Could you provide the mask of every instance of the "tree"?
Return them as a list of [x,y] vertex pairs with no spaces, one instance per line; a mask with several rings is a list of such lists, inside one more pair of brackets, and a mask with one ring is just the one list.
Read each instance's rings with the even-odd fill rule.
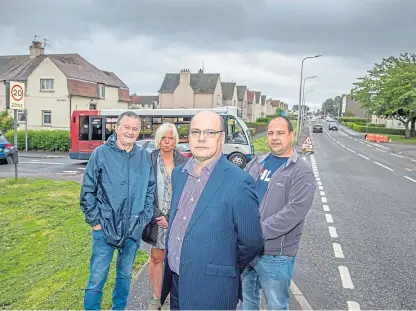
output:
[[329,114],[332,115],[337,115],[337,112],[336,103],[333,98],[328,98],[322,105],[322,114],[326,115],[325,116]]
[[282,115],[281,114],[284,110],[280,108],[277,108],[274,115],[278,116]]
[[381,64],[375,64],[374,68],[368,71],[366,76],[358,79],[352,91],[352,98],[360,102],[361,106],[371,113],[381,117],[395,119],[401,121],[405,126],[405,132],[406,138],[415,137],[414,125],[416,118],[416,54],[403,53],[397,58],[392,56],[382,60]]
[[2,110],[4,111],[0,112],[0,131],[3,133],[7,132],[9,130],[13,129],[14,119],[8,114],[7,110]]

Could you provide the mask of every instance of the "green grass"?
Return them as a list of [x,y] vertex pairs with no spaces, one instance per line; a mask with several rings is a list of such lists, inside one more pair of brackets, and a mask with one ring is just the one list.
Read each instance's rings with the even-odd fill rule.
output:
[[[79,198],[80,184],[76,182],[21,179],[17,181],[13,179],[0,179],[0,236],[2,240],[0,247],[0,282],[1,286],[0,309],[83,309],[83,300],[84,290],[89,274],[89,264],[91,248],[91,230],[85,222],[79,207]],[[103,309],[111,309],[111,293],[115,275],[115,261],[115,255],[107,283],[104,290]],[[135,268],[137,269],[147,261],[147,253],[140,251],[136,257]]]
[[[257,152],[265,152],[265,153],[270,151],[270,149],[268,146],[267,140],[267,136],[264,137],[256,139],[253,141],[254,151]],[[296,121],[292,121],[293,126],[295,130],[294,131],[294,136],[293,145],[297,144],[296,143]]]
[[408,139],[404,137],[406,136],[396,135],[388,135],[388,138],[395,142],[406,144],[416,144],[416,138],[412,138]]

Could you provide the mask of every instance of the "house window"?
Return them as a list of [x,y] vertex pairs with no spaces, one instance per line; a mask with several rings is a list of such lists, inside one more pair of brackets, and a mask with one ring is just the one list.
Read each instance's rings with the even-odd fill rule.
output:
[[51,111],[47,110],[42,110],[42,115],[43,125],[47,125],[50,126],[51,124]]
[[96,107],[97,109],[97,104],[95,103],[90,103],[89,106],[89,110],[97,110]]
[[17,118],[18,122],[26,122],[26,115],[24,110],[18,110],[17,113]]
[[40,82],[40,87],[41,91],[47,91],[54,90],[54,79],[41,79]]
[[101,84],[99,84],[98,87],[98,97],[100,98],[104,98],[105,94],[105,86]]

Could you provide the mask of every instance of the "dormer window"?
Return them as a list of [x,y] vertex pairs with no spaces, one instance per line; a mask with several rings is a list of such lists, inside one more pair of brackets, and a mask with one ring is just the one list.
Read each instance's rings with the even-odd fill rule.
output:
[[98,84],[98,97],[103,99],[105,96],[105,85],[101,84]]

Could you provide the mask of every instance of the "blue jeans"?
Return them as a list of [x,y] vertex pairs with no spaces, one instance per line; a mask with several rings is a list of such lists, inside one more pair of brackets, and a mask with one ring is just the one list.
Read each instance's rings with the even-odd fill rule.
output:
[[243,301],[241,305],[241,310],[260,310],[261,304],[261,295],[260,291],[262,288],[266,300],[267,310],[289,310],[289,305],[290,285],[293,274],[295,261],[295,257],[264,255],[258,255],[251,265],[248,265],[245,269],[242,275],[242,281]]
[[[92,235],[92,251],[90,265],[90,275],[87,286],[85,290],[84,305],[84,310],[100,310],[103,292],[103,288],[107,279],[111,262],[113,257],[114,249],[105,242],[102,230],[93,230]],[[133,263],[139,246],[132,239],[126,239],[124,248],[118,252],[116,267],[116,278],[113,291],[113,299],[112,310],[124,310],[127,304],[127,300],[129,292]]]

